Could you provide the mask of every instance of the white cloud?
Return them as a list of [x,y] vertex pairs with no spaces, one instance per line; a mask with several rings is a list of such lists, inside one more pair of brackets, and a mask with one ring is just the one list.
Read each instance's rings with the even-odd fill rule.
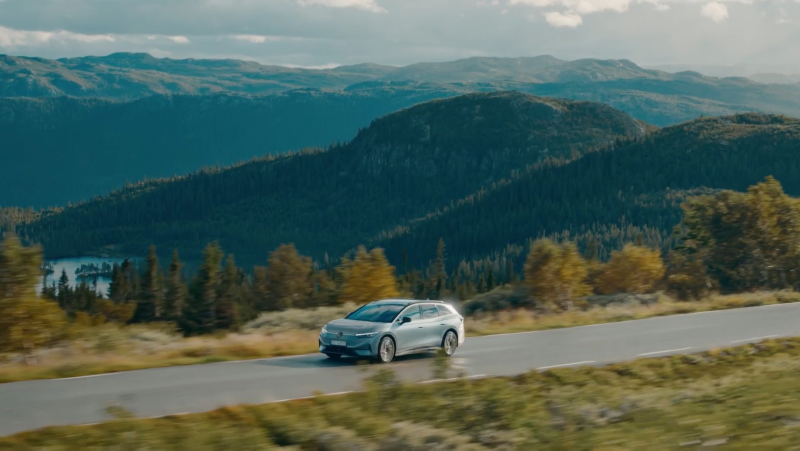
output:
[[316,5],[334,8],[354,8],[367,10],[378,13],[386,13],[385,9],[377,4],[375,0],[297,0],[297,3],[302,6],[312,6]]
[[176,43],[181,44],[186,44],[190,43],[190,41],[187,37],[183,36],[167,36],[168,39]]
[[716,1],[712,1],[714,2],[706,3],[701,9],[701,14],[704,16],[709,18],[713,21],[718,23],[726,20],[729,16],[728,9],[726,5]]
[[557,12],[549,12],[545,14],[545,18],[547,22],[551,25],[555,27],[568,27],[573,28],[578,26],[582,24],[582,17],[579,15],[569,11],[565,13]]
[[248,42],[256,44],[258,43],[262,43],[266,42],[269,38],[268,36],[256,35],[235,35],[231,38],[235,40]]
[[656,2],[655,7],[656,10],[661,12],[670,10],[670,6],[662,3],[657,3]]
[[295,41],[304,41],[313,39],[311,38],[307,38],[287,36],[272,36],[266,35],[244,34],[239,34],[227,36],[226,37],[233,40],[247,42],[255,44],[260,44],[268,42]]
[[52,42],[64,42],[69,41],[86,43],[107,42],[115,42],[115,37],[105,34],[98,34],[94,35],[68,32],[69,31],[51,31],[19,30],[0,26],[0,47],[14,47],[45,44]]

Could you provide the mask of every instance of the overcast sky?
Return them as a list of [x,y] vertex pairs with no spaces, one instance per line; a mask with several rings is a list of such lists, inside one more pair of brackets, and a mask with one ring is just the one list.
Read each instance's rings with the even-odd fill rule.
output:
[[531,56],[547,54],[562,58],[627,58],[643,65],[678,63],[726,65],[744,64],[775,65],[800,63],[800,0],[455,0],[0,0],[0,53],[48,57],[102,55],[119,51],[147,52],[156,56],[254,59],[262,63],[318,67],[366,62],[399,65],[422,61],[441,61],[474,56]]

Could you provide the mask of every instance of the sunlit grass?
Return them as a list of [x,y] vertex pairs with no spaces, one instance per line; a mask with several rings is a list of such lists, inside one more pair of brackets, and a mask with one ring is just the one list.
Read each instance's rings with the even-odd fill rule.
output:
[[797,449],[800,437],[800,338],[774,340],[694,355],[644,359],[601,367],[565,368],[507,378],[494,378],[415,385],[401,384],[388,369],[372,373],[362,393],[251,406],[235,406],[206,413],[141,420],[128,419],[126,415],[116,415],[117,420],[90,426],[53,427],[0,439],[0,449],[196,449],[277,449],[373,450],[377,451],[447,449],[467,450],[590,449],[691,449],[721,445],[726,449]]

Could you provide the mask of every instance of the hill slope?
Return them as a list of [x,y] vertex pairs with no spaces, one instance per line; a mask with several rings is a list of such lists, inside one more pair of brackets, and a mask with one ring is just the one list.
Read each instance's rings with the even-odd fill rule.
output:
[[430,99],[454,96],[460,92],[456,87],[413,83],[400,87],[382,86],[331,93],[305,90],[260,97],[233,96],[224,94],[205,96],[155,96],[127,103],[75,98],[31,99],[0,99],[0,160],[0,206],[31,206],[65,205],[106,193],[130,181],[187,173],[209,165],[227,165],[267,154],[349,140],[374,118]]
[[397,262],[405,249],[412,264],[420,264],[428,258],[441,236],[445,239],[452,262],[484,256],[513,244],[523,245],[528,239],[556,233],[586,243],[592,235],[600,246],[601,257],[620,245],[625,237],[625,225],[647,229],[645,240],[657,245],[668,236],[681,217],[679,206],[686,195],[721,189],[743,190],[771,174],[782,182],[787,193],[800,196],[800,120],[776,116],[748,114],[729,117],[700,119],[654,132],[645,139],[619,146],[615,149],[590,153],[571,162],[541,164],[521,176],[465,198],[442,210],[380,235],[372,243],[385,247],[389,258]]
[[619,139],[643,136],[649,126],[603,104],[546,99],[511,92],[507,93],[473,94],[425,103],[381,118],[360,133],[351,143],[330,150],[255,161],[223,170],[200,172],[176,179],[143,183],[45,217],[21,230],[32,241],[42,243],[50,256],[66,256],[101,250],[140,254],[152,242],[167,250],[176,247],[195,256],[207,242],[216,239],[245,263],[259,262],[280,243],[295,242],[301,251],[319,257],[326,251],[336,256],[383,229],[421,215],[544,158],[576,156]]

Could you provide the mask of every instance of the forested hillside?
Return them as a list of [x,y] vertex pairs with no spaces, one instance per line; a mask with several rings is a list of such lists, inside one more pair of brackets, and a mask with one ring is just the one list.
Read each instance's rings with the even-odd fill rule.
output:
[[[675,74],[641,68],[629,60],[585,60],[566,61],[547,56],[527,58],[474,58],[442,63],[423,63],[394,67],[365,64],[322,70],[288,68],[234,60],[176,60],[141,54],[123,54],[55,60],[0,55],[0,157],[8,164],[0,165],[0,206],[41,207],[74,203],[104,194],[128,182],[188,173],[205,166],[227,165],[265,155],[349,141],[375,118],[425,101],[474,92],[520,91],[536,95],[606,103],[646,122],[663,127],[705,116],[720,116],[746,112],[764,112],[800,116],[800,85],[760,84],[744,78],[713,78],[689,71]],[[37,167],[35,179],[17,168]]]
[[162,250],[178,248],[187,259],[194,259],[207,242],[217,240],[247,266],[261,261],[280,244],[294,242],[302,253],[319,259],[327,252],[332,258],[385,229],[423,215],[515,173],[543,159],[577,158],[583,153],[624,139],[642,138],[649,126],[603,104],[546,99],[513,92],[469,95],[427,103],[378,119],[348,144],[323,151],[309,151],[276,158],[266,158],[226,169],[201,171],[187,176],[132,185],[104,197],[50,214],[21,228],[19,233],[29,241],[42,244],[49,257],[78,255],[95,251],[140,254],[152,243]]
[[576,240],[582,248],[593,246],[599,257],[604,258],[628,241],[639,239],[654,247],[665,247],[669,242],[672,229],[681,219],[680,205],[688,195],[704,194],[720,189],[744,190],[770,174],[781,180],[788,195],[800,195],[800,120],[778,116],[748,114],[719,118],[704,118],[655,132],[643,139],[588,154],[572,161],[549,161],[535,165],[526,173],[471,195],[422,219],[386,232],[370,243],[385,248],[389,261],[401,261],[406,254],[413,265],[429,259],[430,249],[435,249],[440,238],[445,237],[451,262],[483,257],[512,244],[523,245],[530,239],[545,236]]
[[[253,97],[222,94],[205,96],[155,96],[128,103],[63,97],[50,99],[0,98],[0,160],[0,206],[33,206],[66,205],[107,193],[128,182],[137,182],[145,178],[169,177],[194,171],[204,166],[228,165],[268,154],[347,141],[375,118],[427,100],[452,96],[462,91],[456,87],[410,83],[400,86],[380,86],[329,93],[311,90],[294,91],[270,96]],[[35,169],[36,177],[19,168]]]

